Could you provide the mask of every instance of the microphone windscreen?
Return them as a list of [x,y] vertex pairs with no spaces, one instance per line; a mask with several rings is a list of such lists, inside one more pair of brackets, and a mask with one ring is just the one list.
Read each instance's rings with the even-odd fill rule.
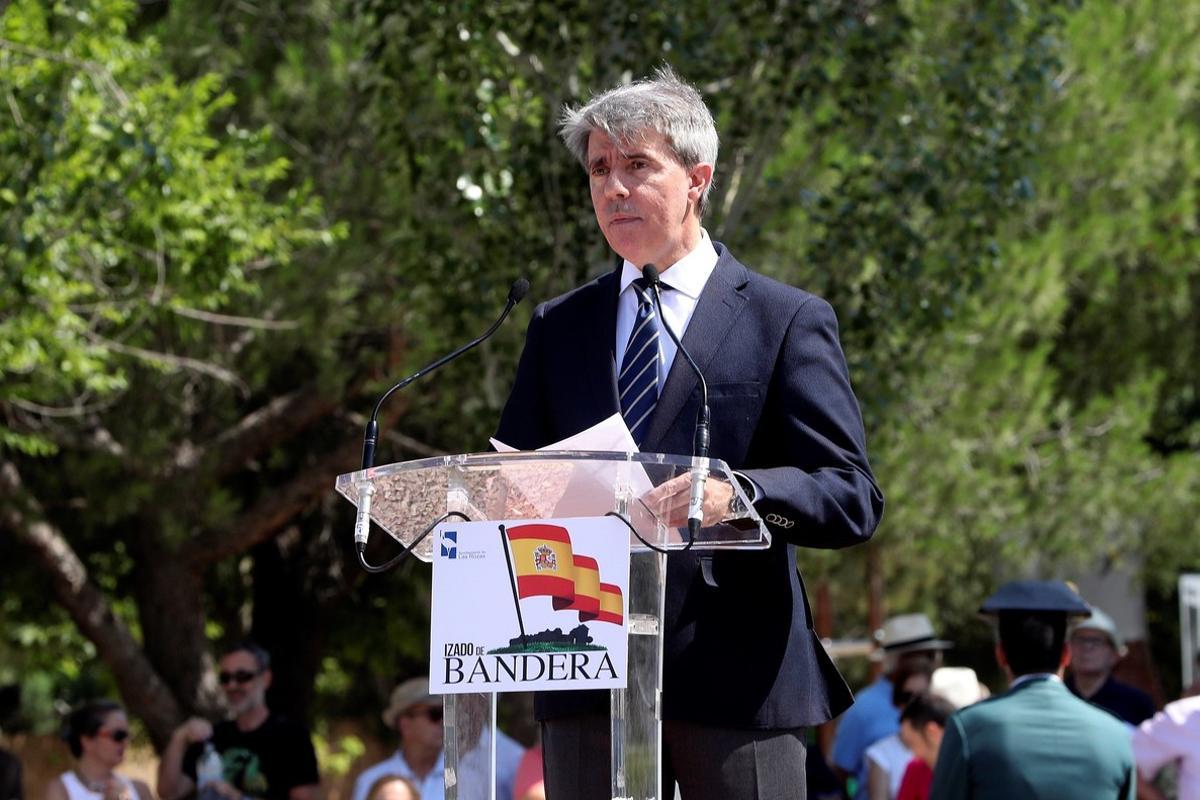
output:
[[659,274],[657,268],[652,264],[646,264],[642,270],[642,276],[647,283],[653,285],[659,283]]
[[508,297],[508,301],[513,304],[519,303],[527,293],[530,287],[530,283],[526,278],[522,277],[513,282]]

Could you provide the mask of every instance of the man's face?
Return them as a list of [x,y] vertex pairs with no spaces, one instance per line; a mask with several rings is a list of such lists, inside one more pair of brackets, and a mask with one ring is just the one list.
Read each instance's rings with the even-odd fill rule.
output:
[[432,752],[440,751],[443,745],[444,734],[443,723],[443,707],[439,704],[417,705],[406,710],[397,720],[402,744],[405,748],[412,747]]
[[230,711],[236,717],[265,704],[265,694],[270,682],[270,670],[260,670],[253,655],[245,651],[238,651],[224,655],[219,662],[218,677]]
[[903,720],[901,726],[899,735],[903,744],[913,753],[914,757],[919,758],[932,768],[936,765],[938,751],[945,731],[936,724],[931,722],[924,725],[923,730],[918,730],[910,720]]
[[594,130],[589,136],[587,161],[591,196],[597,221],[612,250],[639,267],[653,263],[661,270],[666,269],[688,253],[699,241],[700,227],[695,211],[703,190],[711,180],[713,166],[702,163],[688,170],[676,159],[663,135],[653,130],[647,130],[633,140],[618,143],[602,132]]
[[1087,629],[1081,629],[1073,632],[1070,637],[1071,663],[1073,670],[1078,673],[1090,674],[1109,673],[1117,663],[1119,656],[1107,635],[1099,631]]

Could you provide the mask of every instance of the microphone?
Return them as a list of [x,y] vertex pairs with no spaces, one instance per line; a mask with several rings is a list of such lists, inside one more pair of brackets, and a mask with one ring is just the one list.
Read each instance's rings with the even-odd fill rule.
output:
[[[450,362],[489,338],[499,327],[514,307],[524,298],[530,286],[529,281],[522,277],[512,283],[504,309],[494,323],[480,336],[463,346],[416,371],[388,389],[378,400],[365,428],[361,469],[366,470],[374,465],[375,450],[379,435],[378,417],[383,403],[393,394],[428,373]],[[354,538],[360,561],[370,571],[379,571],[369,567],[362,559],[369,535],[371,502],[375,491],[373,483],[368,479],[358,484],[358,509],[356,517]]]
[[709,434],[710,418],[707,385],[702,372],[679,338],[667,323],[662,311],[660,292],[660,280],[657,268],[652,264],[647,264],[642,271],[643,279],[650,285],[655,308],[662,325],[682,356],[698,377],[702,391],[702,399],[694,435],[692,476],[688,516],[688,528],[690,539],[694,541],[702,524],[704,490],[709,472],[707,464],[710,438]]
[[522,277],[513,282],[509,291],[505,308],[497,319],[482,335],[463,346],[416,371],[388,389],[379,399],[366,426],[361,469],[365,470],[373,466],[375,451],[379,433],[377,420],[382,406],[391,395],[432,371],[459,357],[491,336],[503,322],[516,304],[522,300],[528,291],[530,285],[528,280]]

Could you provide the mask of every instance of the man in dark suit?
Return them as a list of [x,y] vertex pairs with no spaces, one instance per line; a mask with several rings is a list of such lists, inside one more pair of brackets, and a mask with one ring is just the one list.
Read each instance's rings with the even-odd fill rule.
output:
[[[664,642],[663,751],[665,797],[677,779],[684,798],[765,798],[804,797],[804,728],[831,719],[851,703],[850,693],[813,633],[811,613],[796,566],[796,546],[838,548],[867,541],[881,518],[883,501],[868,464],[860,410],[851,388],[833,311],[822,299],[755,274],[703,231],[701,218],[712,183],[718,144],[714,121],[696,90],[664,68],[652,79],[611,90],[564,114],[561,136],[587,172],[597,222],[623,266],[535,309],[512,391],[501,418],[497,439],[530,450],[579,432],[620,410],[642,451],[690,455],[699,401],[699,381],[660,326],[670,325],[707,378],[712,416],[710,456],[730,464],[774,537],[770,548],[762,551],[682,552],[668,555]],[[550,800],[609,797],[607,694],[558,692],[538,697]],[[687,475],[656,489],[651,500],[666,509],[672,524],[685,524],[690,486]],[[722,481],[707,482],[703,523],[718,522],[727,510],[734,490]],[[645,264],[654,264],[663,277],[663,321],[638,280]]]

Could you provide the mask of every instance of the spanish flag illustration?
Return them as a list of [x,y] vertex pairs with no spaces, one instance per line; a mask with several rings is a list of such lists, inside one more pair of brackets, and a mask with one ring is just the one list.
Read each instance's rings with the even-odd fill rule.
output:
[[519,598],[545,595],[553,598],[555,608],[565,608],[574,602],[576,594],[576,576],[575,559],[568,531],[560,526],[541,524],[528,524],[506,528],[506,532],[510,542]]
[[556,597],[553,603],[555,610],[577,610],[580,623],[598,618],[601,610],[599,563],[592,557],[574,554],[575,581],[574,598],[570,603],[564,603]]
[[599,583],[600,599],[600,609],[595,621],[606,622],[621,625],[623,618],[623,601],[620,587],[613,584]]

